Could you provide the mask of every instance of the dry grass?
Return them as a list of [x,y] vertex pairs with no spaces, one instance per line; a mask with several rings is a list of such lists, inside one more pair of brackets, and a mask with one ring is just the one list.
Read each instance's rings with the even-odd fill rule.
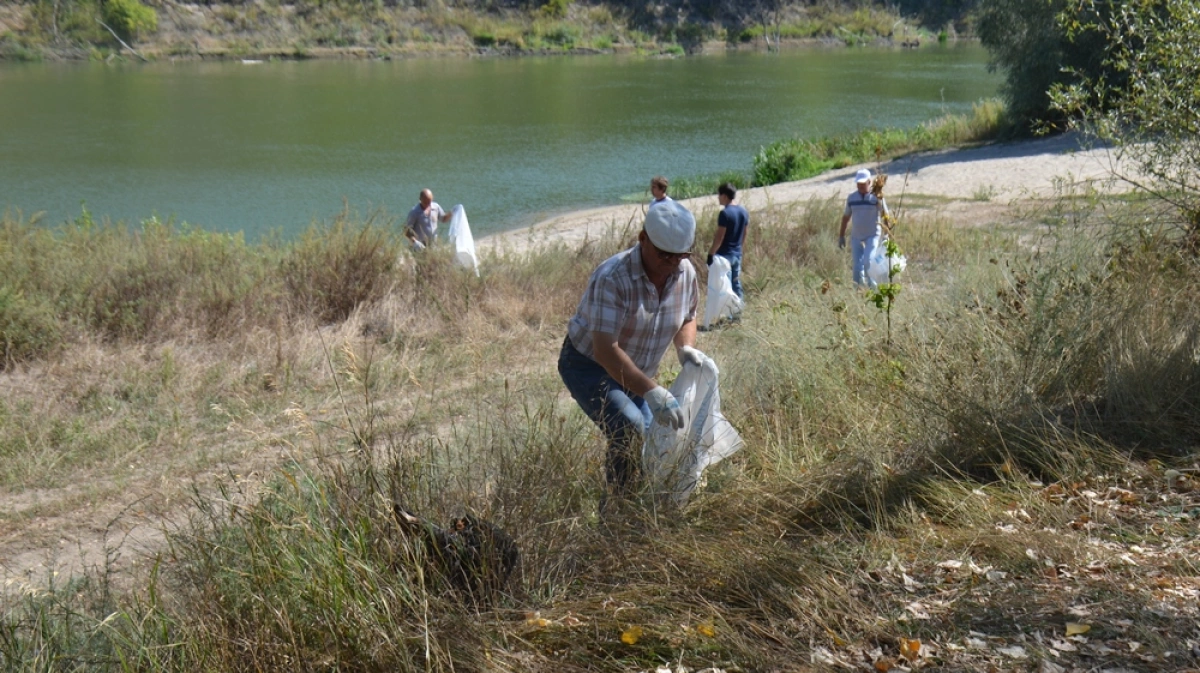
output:
[[[888,343],[881,314],[849,287],[847,265],[832,241],[837,204],[816,202],[757,213],[746,256],[748,308],[742,325],[703,334],[699,345],[721,364],[723,408],[747,441],[744,451],[711,471],[707,485],[681,513],[646,508],[610,524],[596,521],[602,441],[562,392],[553,367],[567,319],[593,266],[625,243],[619,235],[582,247],[485,258],[481,279],[455,271],[438,255],[387,267],[354,286],[379,288],[331,323],[320,302],[287,299],[319,283],[261,284],[242,298],[245,330],[214,330],[184,298],[197,296],[188,285],[141,284],[173,298],[176,323],[154,322],[166,337],[78,322],[64,333],[61,351],[16,362],[4,374],[3,443],[9,492],[88,479],[150,489],[135,473],[153,473],[165,491],[185,492],[191,476],[233,473],[196,486],[188,523],[175,529],[139,588],[119,590],[107,565],[50,588],[28,578],[29,593],[8,598],[0,630],[0,662],[47,669],[86,657],[100,669],[630,671],[666,666],[757,671],[895,667],[1006,671],[1048,663],[1087,671],[1099,663],[1139,670],[1179,670],[1196,665],[1196,522],[1195,475],[1198,321],[1187,289],[1196,285],[1198,265],[1169,239],[1125,225],[1142,219],[1133,205],[1075,202],[1067,219],[1046,210],[1021,231],[953,229],[933,211],[908,215],[896,231],[910,258]],[[484,606],[464,600],[393,523],[390,505],[398,501],[438,522],[472,511],[512,532],[523,552],[519,571],[503,596]],[[343,250],[370,260],[394,242],[389,233],[348,228],[283,248],[245,251],[248,269],[287,259],[332,260]],[[1067,622],[1088,625],[1088,634],[1067,636]],[[142,467],[124,468],[131,445]]]

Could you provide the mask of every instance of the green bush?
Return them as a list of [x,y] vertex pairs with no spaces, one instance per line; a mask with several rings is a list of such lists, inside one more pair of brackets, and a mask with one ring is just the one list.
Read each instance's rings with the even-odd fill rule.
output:
[[755,156],[753,162],[753,185],[762,186],[797,180],[816,175],[831,167],[832,161],[818,159],[814,154],[815,145],[809,141],[794,138],[777,141],[761,149]]
[[23,40],[19,38],[11,32],[6,32],[0,35],[0,60],[9,60],[29,62],[37,62],[42,60],[42,56],[40,52],[29,45],[27,40]]
[[104,16],[106,23],[124,39],[129,40],[134,39],[142,33],[149,33],[157,30],[157,14],[155,10],[142,4],[137,0],[106,0],[104,7]]
[[538,21],[533,24],[530,43],[536,46],[557,46],[568,50],[582,41],[582,28],[563,22],[546,22]]
[[59,346],[62,338],[61,329],[52,309],[36,301],[27,299],[22,292],[8,286],[0,286],[0,370],[6,369],[13,363],[45,355]]
[[830,169],[896,156],[908,152],[938,148],[960,143],[995,138],[1010,127],[999,103],[988,101],[974,106],[971,116],[948,115],[907,130],[891,129],[866,129],[851,135],[831,136],[810,140],[799,138],[783,139],[762,148],[754,158],[752,173],[754,186],[762,186],[808,178]]
[[[1097,2],[1075,3],[1064,0],[997,0],[980,5],[977,20],[977,32],[982,43],[988,50],[994,65],[1006,73],[1002,92],[1014,119],[1034,128],[1056,127],[1065,121],[1066,115],[1052,106],[1049,91],[1056,86],[1070,86],[1084,80],[1104,81],[1112,94],[1125,91],[1128,80],[1119,60],[1105,58],[1107,46],[1102,35],[1088,26],[1125,14],[1122,7],[1128,4],[1104,0]],[[1119,99],[1115,95],[1108,103]]]
[[546,0],[539,10],[545,16],[553,18],[562,18],[566,17],[569,8],[573,0]]

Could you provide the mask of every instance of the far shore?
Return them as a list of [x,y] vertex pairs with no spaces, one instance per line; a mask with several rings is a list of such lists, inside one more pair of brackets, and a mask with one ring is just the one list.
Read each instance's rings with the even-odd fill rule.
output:
[[[844,199],[854,189],[853,176],[858,169],[865,168],[890,176],[885,194],[892,211],[896,211],[907,197],[932,197],[950,216],[984,202],[1003,205],[1049,197],[1064,190],[1085,185],[1104,191],[1122,191],[1130,187],[1115,177],[1119,168],[1107,147],[1089,147],[1077,135],[1061,135],[1048,138],[912,154],[879,164],[871,163],[844,167],[804,180],[741,190],[737,200],[751,211],[772,208],[789,207],[813,201]],[[521,252],[545,245],[563,244],[571,248],[610,231],[639,228],[646,203],[616,205],[569,212],[552,217],[531,226],[481,237],[477,243],[481,249]],[[718,206],[715,194],[681,201],[700,218],[714,217]]]
[[[687,53],[679,53],[680,46],[674,43],[620,44],[605,48],[587,47],[522,49],[509,47],[486,47],[458,41],[429,44],[412,44],[389,48],[362,45],[341,47],[299,47],[285,45],[251,49],[227,47],[196,47],[181,51],[176,46],[155,44],[131,45],[133,49],[110,45],[111,54],[107,58],[119,57],[133,61],[165,62],[214,61],[242,62],[328,60],[386,61],[430,58],[505,58],[607,55],[639,55],[668,58],[742,51],[763,53],[768,49],[760,42],[731,44],[723,41],[707,41]],[[38,57],[45,61],[88,61],[97,59],[94,51],[80,47],[55,48],[45,47],[38,50]],[[829,38],[784,39],[781,48],[787,50],[811,48],[846,48],[845,42]],[[869,46],[901,48],[899,44],[885,38],[877,38]],[[0,52],[0,62],[25,59],[7,58]],[[970,40],[975,38],[959,38],[955,41]]]

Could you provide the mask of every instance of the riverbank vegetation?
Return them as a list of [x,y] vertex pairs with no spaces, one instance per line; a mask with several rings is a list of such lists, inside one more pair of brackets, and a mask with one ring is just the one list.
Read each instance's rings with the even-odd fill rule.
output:
[[[394,670],[409,671],[880,670],[1184,670],[1197,668],[1200,385],[1195,133],[1188,40],[1197,9],[1176,5],[1165,22],[1150,5],[1094,24],[1131,86],[1112,93],[1088,77],[1051,93],[1059,114],[1149,167],[1137,193],[1110,197],[1065,180],[1056,199],[1013,203],[988,227],[964,227],[948,220],[936,200],[909,193],[894,232],[910,259],[887,331],[883,315],[854,290],[832,234],[840,203],[775,204],[756,213],[746,252],[747,308],[741,323],[702,334],[698,345],[720,364],[723,409],[746,441],[742,451],[717,467],[684,511],[658,510],[652,501],[616,520],[597,520],[603,441],[563,392],[553,365],[564,327],[592,268],[636,234],[620,222],[580,246],[488,251],[480,278],[453,269],[445,249],[412,258],[390,222],[346,213],[295,241],[257,244],[152,220],[134,228],[81,218],[54,228],[10,212],[0,220],[0,320],[5,394],[0,400],[0,482],[12,496],[0,513],[0,530],[53,547],[30,522],[73,519],[84,506],[112,513],[81,524],[104,531],[105,547],[80,573],[14,577],[0,601],[0,664],[10,670]],[[502,525],[522,549],[518,570],[496,594],[465,593],[396,517],[397,504],[442,523],[467,512]],[[126,527],[134,516],[156,521],[155,534]],[[700,241],[712,235],[714,212],[704,212]]]
[[694,52],[714,45],[777,48],[784,42],[798,40],[850,44],[894,41],[908,46],[956,34],[956,28],[969,29],[969,2],[952,3],[908,2],[903,18],[894,4],[833,2],[812,5],[780,0],[752,3],[666,1],[652,6],[618,1],[549,0],[533,2],[362,2],[345,0],[187,3],[167,0],[32,0],[0,7],[0,58],[104,58],[133,52],[149,58],[211,57],[294,58],[330,56],[387,58],[433,53],[514,54],[592,51]]
[[852,134],[811,138],[798,136],[782,139],[763,147],[754,157],[750,173],[728,171],[715,175],[675,177],[671,179],[671,194],[676,198],[688,198],[715,194],[718,184],[728,182],[739,188],[766,186],[809,178],[831,170],[862,163],[881,162],[916,152],[967,146],[996,140],[1017,133],[1007,115],[1005,105],[997,99],[978,102],[969,115],[947,115],[908,129],[866,128]]
[[[8,214],[2,228],[6,394],[0,404],[5,488],[42,494],[2,515],[4,528],[71,511],[72,502],[105,501],[171,520],[147,556],[128,548],[116,519],[105,555],[78,576],[28,577],[9,587],[0,622],[0,659],[10,668],[50,670],[83,662],[95,670],[654,670],[658,665],[767,671],[794,665],[938,666],[966,671],[1044,661],[1069,670],[1094,664],[1183,669],[1198,662],[1182,644],[1195,637],[1196,503],[1197,314],[1187,289],[1200,280],[1200,267],[1157,201],[1104,199],[1081,186],[1050,202],[1022,204],[1011,226],[957,228],[934,208],[910,208],[896,231],[910,257],[889,340],[880,313],[851,287],[831,230],[840,210],[835,202],[780,205],[757,213],[747,253],[748,308],[741,325],[702,334],[699,346],[721,363],[723,408],[747,441],[682,512],[646,508],[605,524],[597,520],[603,442],[562,391],[553,366],[565,323],[592,268],[634,235],[620,224],[580,248],[488,253],[479,279],[454,269],[444,250],[413,260],[389,223],[345,215],[293,243],[256,244],[153,222],[127,229],[86,219],[49,230]],[[502,525],[521,546],[521,565],[503,592],[482,603],[463,595],[394,517],[396,503],[440,523],[467,512]]]

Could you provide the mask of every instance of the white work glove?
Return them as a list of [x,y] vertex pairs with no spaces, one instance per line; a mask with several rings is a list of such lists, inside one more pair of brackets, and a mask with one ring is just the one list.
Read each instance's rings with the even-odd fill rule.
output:
[[683,412],[677,400],[668,390],[661,386],[657,386],[645,394],[644,398],[650,407],[655,421],[677,430],[683,427],[684,421]]
[[677,351],[677,355],[682,366],[691,363],[698,366],[702,366],[704,357],[702,352],[695,348],[690,346],[682,346]]

